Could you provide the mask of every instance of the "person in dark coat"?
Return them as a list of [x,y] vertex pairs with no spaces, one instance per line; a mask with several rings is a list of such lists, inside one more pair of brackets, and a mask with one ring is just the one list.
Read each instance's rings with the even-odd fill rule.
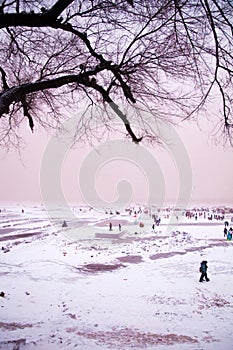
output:
[[203,281],[205,277],[206,282],[207,281],[208,283],[209,279],[207,276],[207,271],[208,267],[207,265],[207,261],[202,261],[201,264],[200,269],[201,275],[199,281],[199,282],[203,282]]
[[225,226],[224,228],[224,237],[226,237],[228,232],[227,228]]

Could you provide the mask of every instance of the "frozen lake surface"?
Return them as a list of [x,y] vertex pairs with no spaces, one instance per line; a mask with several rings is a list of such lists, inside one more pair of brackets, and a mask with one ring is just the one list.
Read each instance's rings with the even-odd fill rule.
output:
[[[0,350],[19,349],[35,349],[39,350],[62,349],[104,350],[108,349],[135,350],[147,349],[194,350],[233,350],[233,241],[227,241],[223,234],[224,222],[228,220],[230,228],[232,213],[211,208],[199,209],[188,212],[178,211],[172,216],[172,211],[168,208],[155,213],[161,220],[159,226],[152,227],[154,222],[152,210],[133,208],[117,213],[108,211],[99,213],[86,207],[73,207],[73,217],[67,219],[61,208],[49,216],[41,206],[21,209],[17,206],[2,208],[0,215],[0,276],[0,292],[4,293],[0,298]],[[199,267],[202,260],[208,260],[208,275],[210,282],[199,283]],[[65,216],[68,226],[62,229],[62,223]],[[108,230],[110,221],[114,230]]]

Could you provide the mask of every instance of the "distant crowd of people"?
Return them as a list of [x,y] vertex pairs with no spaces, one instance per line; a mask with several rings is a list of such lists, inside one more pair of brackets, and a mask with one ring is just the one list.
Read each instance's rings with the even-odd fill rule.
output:
[[215,220],[219,221],[220,220],[224,220],[224,214],[211,214],[207,212],[201,212],[201,211],[197,213],[198,212],[193,212],[188,210],[187,212],[186,210],[185,216],[189,219],[195,218],[196,221],[198,218],[199,217],[203,217],[205,220],[206,218],[210,221]]

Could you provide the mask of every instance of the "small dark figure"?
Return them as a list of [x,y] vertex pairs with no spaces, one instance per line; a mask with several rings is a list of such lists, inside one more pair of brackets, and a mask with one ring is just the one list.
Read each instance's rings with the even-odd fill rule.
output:
[[224,231],[224,237],[226,237],[228,232],[227,228],[225,226]]
[[226,228],[229,224],[228,221],[225,221],[224,224]]
[[155,225],[153,223],[152,228],[153,231],[155,229]]
[[227,240],[230,241],[232,240],[232,236],[233,230],[231,226],[229,230],[227,233]]
[[158,220],[157,218],[155,222],[157,226],[159,226],[161,221],[161,219],[159,217]]
[[64,219],[62,226],[63,227],[68,227],[68,225],[66,221]]
[[208,283],[209,279],[207,276],[207,271],[208,267],[207,265],[207,261],[202,261],[201,264],[199,271],[201,272],[201,276],[200,277],[199,282],[203,282],[204,277],[205,279]]
[[121,224],[119,224],[119,231],[121,231]]
[[21,212],[24,213],[24,209],[22,209]]
[[109,231],[112,231],[112,223],[110,221],[109,226]]

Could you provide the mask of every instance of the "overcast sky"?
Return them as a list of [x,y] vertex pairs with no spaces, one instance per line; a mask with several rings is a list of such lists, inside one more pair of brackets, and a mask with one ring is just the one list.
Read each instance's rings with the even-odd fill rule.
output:
[[[180,156],[171,154],[169,147],[161,148],[155,145],[154,149],[144,147],[144,152],[149,155],[148,162],[150,162],[150,154],[154,157],[156,168],[147,164],[147,169],[142,169],[144,159],[114,159],[114,155],[105,162],[100,160],[98,169],[91,169],[93,159],[99,156],[97,151],[96,156],[88,146],[80,145],[74,150],[67,150],[65,157],[63,156],[60,176],[62,191],[68,204],[72,204],[89,201],[90,193],[83,193],[79,179],[80,169],[84,174],[84,181],[89,181],[88,176],[93,176],[97,195],[107,207],[112,205],[108,203],[117,200],[116,185],[122,180],[126,180],[131,186],[132,193],[128,201],[135,202],[147,203],[148,193],[153,191],[153,195],[156,199],[157,193],[162,196],[162,204],[176,204],[180,191],[187,191],[186,199],[191,205],[200,204],[224,204],[233,205],[233,156],[232,149],[224,147],[220,144],[216,145],[211,137],[211,128],[209,123],[205,122],[202,126],[202,131],[198,128],[196,123],[184,122],[181,127],[176,128],[177,136],[184,146],[180,153],[183,157],[182,152],[186,152],[188,159],[180,160]],[[29,129],[25,129],[24,136],[26,144],[20,155],[15,151],[6,154],[1,150],[1,172],[0,191],[2,205],[12,203],[22,205],[29,203],[42,203],[40,177],[41,166],[43,158],[48,149],[48,143],[51,137],[44,132],[36,132],[32,135]],[[52,161],[47,166],[49,187],[53,186],[56,176],[52,170]],[[145,157],[138,152],[138,157]],[[191,177],[188,171],[191,166]],[[92,189],[87,182],[87,188]],[[187,179],[182,175],[185,172]]]

